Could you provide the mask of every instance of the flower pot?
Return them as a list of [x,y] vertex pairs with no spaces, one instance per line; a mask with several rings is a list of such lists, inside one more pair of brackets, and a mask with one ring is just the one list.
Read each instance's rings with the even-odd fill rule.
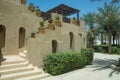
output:
[[34,6],[29,6],[28,9],[29,10],[32,12],[36,10],[35,9]]
[[71,20],[72,24],[77,24],[77,21],[75,20]]
[[45,28],[38,28],[38,32],[42,34],[46,33],[45,32]]
[[41,12],[40,11],[36,11],[36,16],[40,17],[41,16]]
[[21,0],[21,4],[25,4],[24,5],[26,4],[26,0]]
[[31,38],[35,38],[35,33],[31,33]]
[[48,23],[48,29],[53,30],[55,30],[55,28],[54,24],[50,23],[49,25]]
[[61,21],[55,21],[55,25],[59,27],[61,27]]

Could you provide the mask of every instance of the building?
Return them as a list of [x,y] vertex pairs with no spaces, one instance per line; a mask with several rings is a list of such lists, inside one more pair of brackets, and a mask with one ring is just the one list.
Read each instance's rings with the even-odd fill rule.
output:
[[[41,66],[43,57],[44,57],[50,53],[62,52],[66,52],[71,51],[80,52],[80,49],[86,47],[86,32],[84,28],[84,21],[80,20],[79,19],[79,10],[72,8],[66,5],[62,4],[46,12],[40,12],[40,14],[38,16],[35,10],[25,5],[26,0],[0,0],[0,48],[2,48],[2,53],[10,55],[11,54],[17,54],[21,51],[23,50],[27,50],[29,52],[25,55],[27,55],[27,59],[34,65]],[[77,20],[75,21],[66,17],[67,16],[73,14],[76,13],[77,15]],[[46,30],[42,32],[41,30],[39,33],[38,29],[40,28],[39,22],[40,24],[40,22],[44,24],[44,29]],[[61,22],[57,24],[57,21],[56,21],[59,16],[59,20]],[[50,18],[53,21],[51,22],[50,23]]]

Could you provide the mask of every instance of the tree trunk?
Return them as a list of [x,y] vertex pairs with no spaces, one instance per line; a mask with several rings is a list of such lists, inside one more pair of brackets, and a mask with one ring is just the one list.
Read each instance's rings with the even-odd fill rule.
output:
[[108,53],[111,54],[112,45],[111,44],[111,38],[112,34],[111,36],[111,30],[108,30],[108,45],[109,45],[108,49]]
[[120,45],[120,35],[118,35],[118,45]]
[[115,35],[113,33],[113,45],[115,45]]
[[101,32],[101,44],[103,44],[103,36]]
[[107,42],[107,36],[105,32],[105,45]]
[[119,38],[117,34],[116,39],[116,45],[118,45],[118,38]]

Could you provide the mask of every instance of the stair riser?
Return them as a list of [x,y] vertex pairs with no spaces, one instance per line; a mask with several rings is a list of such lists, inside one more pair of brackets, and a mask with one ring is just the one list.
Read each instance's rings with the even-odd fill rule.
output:
[[34,68],[25,68],[27,69],[22,69],[18,70],[20,69],[13,71],[11,71],[1,72],[1,76],[10,74],[17,73],[21,72],[30,71],[34,70]]
[[6,78],[2,78],[2,80],[12,80],[25,77],[37,75],[42,73],[40,72],[33,72],[35,73],[30,73],[22,75],[19,75],[18,77],[18,75]]
[[21,58],[26,59],[26,56],[19,55]]
[[26,61],[13,61],[15,62],[12,61],[10,62],[3,62],[2,65],[11,64],[22,63]]
[[18,65],[6,66],[2,66],[1,65],[0,70],[10,69],[15,68],[25,67],[29,64],[20,64],[22,65]]

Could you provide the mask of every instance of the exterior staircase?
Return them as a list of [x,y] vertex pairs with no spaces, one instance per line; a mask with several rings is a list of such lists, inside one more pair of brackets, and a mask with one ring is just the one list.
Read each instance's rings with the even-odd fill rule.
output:
[[6,61],[2,62],[2,65],[0,67],[0,73],[1,75],[0,80],[41,80],[43,78],[49,77],[50,75],[46,73],[45,74],[43,70],[42,69],[41,67],[41,69],[37,67],[35,67],[31,64],[29,64],[29,61],[25,60],[27,59],[22,58],[18,55],[7,55],[6,57],[5,55]]

